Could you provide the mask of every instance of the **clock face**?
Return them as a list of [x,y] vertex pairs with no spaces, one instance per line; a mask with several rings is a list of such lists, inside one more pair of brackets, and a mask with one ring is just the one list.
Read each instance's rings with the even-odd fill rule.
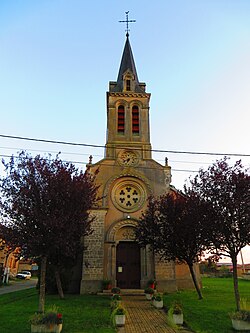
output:
[[118,159],[120,164],[127,166],[126,165],[127,165],[130,166],[128,165],[133,165],[137,164],[138,160],[138,158],[136,154],[132,151],[124,151],[119,155]]

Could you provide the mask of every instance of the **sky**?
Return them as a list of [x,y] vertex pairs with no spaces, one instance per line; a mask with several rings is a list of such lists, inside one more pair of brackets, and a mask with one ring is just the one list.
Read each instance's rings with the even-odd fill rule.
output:
[[[109,82],[117,79],[121,57],[125,42],[126,26],[119,20],[125,20],[125,12],[129,10],[129,19],[137,21],[129,25],[130,41],[140,82],[146,82],[146,91],[151,93],[150,111],[151,143],[154,150],[162,150],[162,153],[153,152],[154,159],[163,164],[166,156],[172,169],[172,185],[181,190],[188,177],[193,177],[200,168],[206,168],[225,154],[236,154],[229,161],[241,160],[246,167],[250,167],[250,112],[250,0],[157,0],[153,1],[131,0],[124,1],[110,0],[85,1],[81,0],[0,0],[0,157],[5,159],[23,149],[35,154],[56,153],[61,152],[61,159],[74,161],[79,168],[85,168],[89,155],[93,155],[93,163],[104,157],[104,147],[106,140],[106,94]],[[9,138],[5,136],[101,146],[97,147],[50,143]],[[247,261],[250,262],[250,251],[246,251]],[[186,154],[188,152],[209,154]],[[209,155],[215,152],[222,155]]]

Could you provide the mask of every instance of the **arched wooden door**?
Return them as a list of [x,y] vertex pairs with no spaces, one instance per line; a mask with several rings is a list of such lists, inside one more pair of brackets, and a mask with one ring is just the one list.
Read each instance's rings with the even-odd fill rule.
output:
[[141,271],[140,254],[140,248],[138,244],[134,242],[119,242],[116,249],[116,278],[118,287],[124,289],[136,289],[140,288]]

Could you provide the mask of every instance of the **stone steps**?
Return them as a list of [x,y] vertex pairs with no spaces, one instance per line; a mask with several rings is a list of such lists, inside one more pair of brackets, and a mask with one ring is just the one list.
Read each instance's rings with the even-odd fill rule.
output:
[[144,295],[144,289],[121,289],[121,293],[122,295],[131,296],[137,296]]
[[[121,289],[121,295],[132,296],[139,296],[144,295],[144,289]],[[111,290],[102,290],[104,291],[97,294],[98,295],[110,296],[112,295]]]

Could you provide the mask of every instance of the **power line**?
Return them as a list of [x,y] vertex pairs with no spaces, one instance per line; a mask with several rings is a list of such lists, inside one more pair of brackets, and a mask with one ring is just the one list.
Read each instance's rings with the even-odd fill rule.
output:
[[[171,171],[182,172],[198,173],[198,170],[194,170],[176,169],[172,169],[171,167]],[[62,160],[64,162],[75,164],[87,165],[88,163],[80,161]],[[8,155],[0,154],[1,157],[6,158],[10,158],[12,157],[16,159],[20,158],[18,156],[14,156]],[[135,168],[140,169],[145,169],[154,170],[158,168],[153,167],[143,167],[138,166]],[[113,167],[114,166],[106,163],[103,163],[99,166]],[[98,161],[96,164],[98,165]],[[94,163],[93,166],[95,165]]]
[[63,141],[49,140],[41,139],[31,138],[15,136],[5,135],[0,134],[0,137],[8,138],[13,139],[23,140],[39,142],[49,143],[58,144],[68,145],[77,146],[91,147],[98,148],[105,148],[105,146],[101,145],[88,144],[80,143],[67,142]]
[[[24,150],[24,151],[28,150],[30,152],[36,152],[49,153],[53,153],[58,154],[58,151],[52,150],[47,150],[35,149],[31,149],[16,147],[0,147],[0,149],[15,150],[20,151]],[[60,153],[67,155],[72,155],[85,156],[89,156],[89,153],[82,153],[74,152],[60,151]],[[93,156],[99,157],[103,157],[103,155],[97,154],[93,154]]]
[[[58,152],[58,150],[49,150],[33,149],[16,147],[12,147],[0,146],[0,149],[15,150],[20,151],[24,151],[28,150],[30,152],[36,152],[49,153],[53,153],[57,154]],[[196,164],[211,164],[207,162],[188,161],[179,160],[175,160],[169,159],[169,162],[176,163]],[[73,152],[64,151],[60,150],[61,155],[62,154],[69,155],[88,156],[89,156],[89,153],[85,153]],[[97,154],[90,154],[94,157],[103,157],[103,155]],[[163,162],[166,160],[164,159],[156,159],[159,161]]]
[[[105,148],[105,146],[103,145],[99,145],[80,143],[69,142],[63,141],[50,140],[31,138],[17,136],[13,136],[0,134],[0,137],[14,139],[31,141],[48,143],[59,144],[76,146],[80,146],[96,148]],[[232,153],[202,152],[182,151],[170,150],[148,149],[147,151],[163,153],[184,154],[199,155],[220,156],[225,156],[244,157],[250,157],[250,154]],[[135,150],[139,148],[133,148]],[[123,147],[126,148],[128,147]]]
[[[35,149],[31,149],[16,147],[12,147],[0,146],[0,149],[23,151],[29,150],[27,151],[32,152],[37,152],[58,154],[58,151],[54,150],[47,150]],[[207,162],[195,161],[191,161],[177,160],[169,159],[169,162],[172,163],[192,164],[197,164],[201,165],[206,164],[208,165],[212,163]],[[84,156],[88,156],[89,158],[89,153],[85,153],[73,152],[64,151],[60,150],[60,153],[65,155]],[[103,158],[103,155],[97,154],[90,154],[94,157],[99,157]],[[166,159],[158,159],[157,157],[157,161],[162,162],[166,161],[164,160]],[[0,156],[4,156],[2,155],[0,155]]]

